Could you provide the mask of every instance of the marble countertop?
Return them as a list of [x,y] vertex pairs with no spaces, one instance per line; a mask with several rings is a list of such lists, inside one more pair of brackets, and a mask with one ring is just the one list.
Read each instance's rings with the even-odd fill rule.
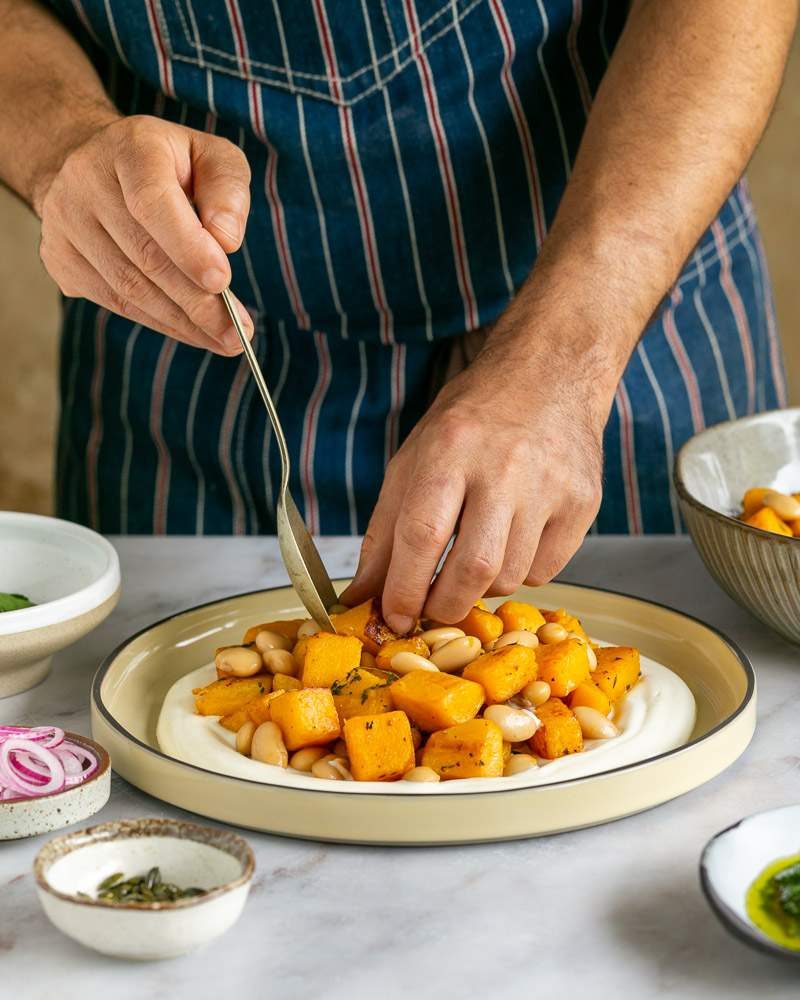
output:
[[[800,665],[798,651],[745,614],[716,587],[686,538],[589,538],[562,578],[637,594],[689,612],[721,628],[744,648],[754,663],[759,680],[759,724],[752,745],[736,764],[705,786],[649,812],[602,827],[536,840],[480,846],[406,849],[335,846],[246,833],[258,859],[256,878],[244,916],[228,936],[193,956],[163,963],[127,964],[91,953],[61,935],[44,917],[34,892],[30,863],[46,837],[0,845],[0,995],[29,1000],[55,996],[123,999],[252,997],[358,1000],[363,997],[506,998],[568,996],[651,998],[746,997],[765,991],[770,998],[798,997],[798,966],[756,954],[727,935],[709,911],[698,886],[697,867],[700,849],[712,834],[750,812],[800,801]],[[29,724],[51,722],[89,734],[88,697],[90,680],[101,658],[127,635],[172,612],[226,595],[286,582],[274,539],[115,539],[122,563],[124,593],[118,609],[97,631],[57,658],[51,678],[35,689],[0,703],[1,721]],[[115,776],[110,802],[94,821],[148,815],[188,815],[144,794]],[[345,576],[355,568],[356,539],[322,539],[321,550],[332,576]]]

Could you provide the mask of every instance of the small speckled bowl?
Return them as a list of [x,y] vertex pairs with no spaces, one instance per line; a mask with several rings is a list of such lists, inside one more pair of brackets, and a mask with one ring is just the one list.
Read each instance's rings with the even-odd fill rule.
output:
[[98,812],[108,801],[110,793],[111,770],[109,756],[105,749],[93,740],[75,733],[65,732],[66,738],[92,751],[98,759],[98,768],[90,778],[80,784],[59,792],[34,798],[0,801],[0,841],[24,838],[53,831],[84,820]]
[[53,654],[77,641],[101,623],[111,612],[118,601],[120,589],[120,571],[117,553],[106,539],[85,527],[55,518],[0,510],[0,591],[26,595],[35,607],[0,613],[0,698],[16,694],[37,684],[47,676]]
[[788,493],[800,492],[800,408],[765,413],[719,424],[691,438],[679,452],[675,466],[675,483],[683,515],[694,542],[709,571],[734,600],[787,639],[800,644],[800,540],[750,527],[737,519],[743,495],[749,487],[764,486]]
[[[36,856],[33,869],[38,895],[47,916],[60,931],[87,947],[114,957],[141,960],[155,960],[176,957],[199,948],[225,933],[238,919],[246,901],[255,866],[253,854],[245,839],[225,830],[169,819],[142,819],[107,823],[54,839],[44,846]],[[78,892],[94,897],[99,883],[117,871],[128,877],[142,875],[155,866],[160,868],[163,879],[182,887],[194,886],[207,890],[206,894],[172,902],[120,904],[78,897]]]
[[706,845],[700,860],[700,879],[702,889],[715,914],[726,929],[739,939],[760,951],[783,958],[800,960],[800,951],[787,948],[771,939],[754,924],[746,910],[746,894],[752,883],[770,863],[800,853],[800,805],[792,805],[758,813],[745,818],[717,834]]

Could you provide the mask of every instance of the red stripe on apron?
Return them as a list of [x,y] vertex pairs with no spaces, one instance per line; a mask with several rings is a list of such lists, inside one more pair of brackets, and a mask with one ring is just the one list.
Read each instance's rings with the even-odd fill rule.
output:
[[666,337],[682,376],[689,401],[694,432],[698,433],[705,426],[699,387],[696,375],[677,328],[675,320],[674,310],[682,301],[682,292],[676,287],[672,293],[670,307],[664,311],[663,326]]
[[745,310],[739,292],[732,275],[730,256],[726,245],[724,232],[717,217],[712,224],[711,228],[720,262],[720,281],[733,315],[742,349],[746,376],[748,413],[755,412],[756,398],[755,364],[751,334]]
[[169,490],[171,473],[171,455],[162,434],[163,411],[166,382],[170,367],[177,345],[176,340],[165,338],[162,345],[153,378],[153,387],[150,412],[150,432],[157,451],[157,465],[155,483],[153,509],[153,535],[166,534]]

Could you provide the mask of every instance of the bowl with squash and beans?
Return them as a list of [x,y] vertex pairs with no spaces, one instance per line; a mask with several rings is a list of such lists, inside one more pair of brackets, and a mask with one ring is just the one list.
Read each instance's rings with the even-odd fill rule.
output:
[[678,453],[675,468],[675,484],[683,517],[696,547],[711,574],[734,600],[784,637],[800,644],[800,408],[767,412],[717,425],[691,438]]
[[[457,626],[423,621],[407,636],[394,635],[383,620],[379,600],[370,600],[354,608],[335,607],[330,614],[336,633],[325,632],[312,620],[273,620],[249,627],[237,644],[217,648],[210,682],[191,688],[194,720],[186,712],[187,677],[179,680],[165,700],[157,732],[162,749],[207,767],[215,764],[207,749],[219,746],[219,767],[231,766],[231,749],[247,761],[252,776],[262,767],[265,781],[274,768],[321,781],[434,784],[469,779],[512,779],[621,739],[626,725],[626,708],[643,676],[639,650],[631,646],[611,646],[592,641],[579,620],[564,609],[541,609],[528,602],[507,599],[492,611],[480,601]],[[689,696],[681,702],[686,737],[695,722]],[[204,740],[210,735],[217,743],[192,744],[191,725]],[[644,710],[631,713],[641,726]]]

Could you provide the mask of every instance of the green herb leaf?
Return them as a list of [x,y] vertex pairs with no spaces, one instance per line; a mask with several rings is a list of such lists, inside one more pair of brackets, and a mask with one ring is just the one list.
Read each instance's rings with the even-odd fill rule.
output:
[[0,592],[0,613],[19,610],[36,606],[28,598],[22,595]]

